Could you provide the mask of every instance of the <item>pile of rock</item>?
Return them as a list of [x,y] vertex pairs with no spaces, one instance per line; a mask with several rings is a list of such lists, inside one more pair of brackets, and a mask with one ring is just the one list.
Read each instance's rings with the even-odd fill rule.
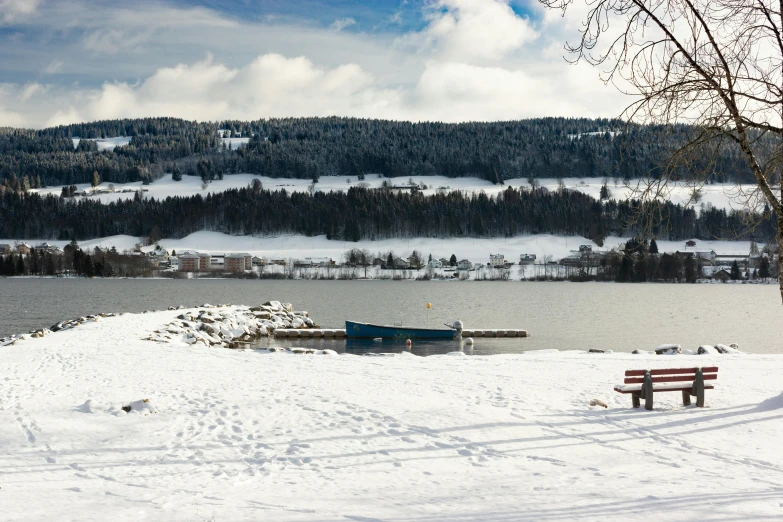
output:
[[159,342],[170,342],[178,340],[190,344],[202,343],[208,346],[221,346],[231,348],[242,348],[262,337],[270,336],[277,328],[290,329],[318,328],[317,324],[309,317],[307,311],[293,311],[292,304],[282,304],[277,301],[270,301],[258,306],[251,307],[224,305],[204,307],[188,311],[178,316],[175,321],[156,331],[144,339]]
[[76,327],[88,322],[96,322],[104,318],[111,317],[119,314],[111,313],[103,313],[95,315],[89,315],[74,319],[62,321],[48,328],[42,328],[37,330],[33,330],[26,334],[17,334],[10,336],[0,338],[0,347],[12,345],[19,341],[31,338],[41,338],[56,332],[68,330]]
[[[717,354],[741,354],[745,352],[740,351],[737,344],[726,345],[724,344],[718,344],[714,346],[710,345],[700,345],[696,351],[684,349],[678,344],[665,344],[657,347],[654,351],[656,355],[694,355]],[[634,350],[632,354],[648,354],[649,352],[642,350]]]
[[51,332],[55,332],[67,330],[77,327],[88,322],[97,322],[104,318],[116,316],[116,313],[102,313],[94,315],[89,315],[78,318],[60,322],[48,328]]

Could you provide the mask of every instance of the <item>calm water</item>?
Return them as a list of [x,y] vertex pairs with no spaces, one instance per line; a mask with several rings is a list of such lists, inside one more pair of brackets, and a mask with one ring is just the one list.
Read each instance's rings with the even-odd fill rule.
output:
[[[653,348],[662,343],[677,343],[694,350],[699,344],[736,343],[744,350],[755,353],[783,353],[783,307],[777,285],[699,285],[571,283],[471,282],[164,280],[0,279],[0,336],[52,325],[61,320],[99,312],[135,312],[177,305],[193,306],[205,303],[259,304],[270,299],[293,303],[296,309],[309,311],[312,318],[323,327],[343,328],[345,319],[387,324],[402,320],[405,325],[425,326],[428,321],[425,304],[430,301],[429,325],[433,327],[459,319],[469,328],[523,328],[532,333],[528,339],[475,339],[474,354],[496,353],[543,349],[610,349],[616,351]],[[300,346],[362,351],[367,347],[346,346],[346,341],[297,341]],[[459,344],[414,344],[414,353],[438,353],[459,348]],[[375,351],[392,351],[402,346],[380,344]]]

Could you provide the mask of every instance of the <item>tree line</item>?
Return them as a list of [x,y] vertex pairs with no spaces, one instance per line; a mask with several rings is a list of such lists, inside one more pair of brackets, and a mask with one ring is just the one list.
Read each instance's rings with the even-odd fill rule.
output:
[[[577,235],[592,239],[600,246],[608,235],[635,236],[640,232],[632,219],[640,212],[637,201],[599,201],[577,191],[516,188],[510,187],[493,197],[480,192],[469,194],[456,191],[431,195],[352,187],[346,192],[288,193],[284,190],[275,191],[263,190],[259,184],[214,194],[158,199],[145,197],[138,193],[131,199],[104,204],[94,200],[65,198],[0,190],[0,237],[68,240],[74,238],[79,240],[123,234],[159,238],[180,238],[197,231],[208,230],[234,235],[302,234],[308,236],[324,235],[329,239],[352,241],[416,237],[510,237],[525,234]],[[776,225],[774,213],[753,216],[741,211],[705,207],[701,212],[668,202],[661,205],[667,220],[652,231],[660,239],[766,239],[775,236]],[[749,231],[747,219],[758,220],[758,225]]]

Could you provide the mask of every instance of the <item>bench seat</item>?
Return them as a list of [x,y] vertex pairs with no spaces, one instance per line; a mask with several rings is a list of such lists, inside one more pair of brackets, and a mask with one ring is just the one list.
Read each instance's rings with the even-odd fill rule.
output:
[[[653,383],[653,392],[682,391],[690,391],[692,388],[692,384],[682,383]],[[631,385],[616,385],[613,390],[622,393],[629,393],[640,392],[643,384],[633,384]],[[714,385],[710,384],[705,384],[704,389],[714,389]]]

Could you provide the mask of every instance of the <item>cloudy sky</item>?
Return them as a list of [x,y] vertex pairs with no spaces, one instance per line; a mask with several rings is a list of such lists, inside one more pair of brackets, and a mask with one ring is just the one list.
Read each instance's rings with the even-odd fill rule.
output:
[[617,116],[629,100],[599,80],[599,71],[584,65],[569,65],[564,59],[563,43],[577,37],[580,21],[579,12],[565,17],[544,10],[533,0],[135,0],[125,2],[89,0],[0,0],[0,126],[41,127],[73,122],[125,117],[170,116],[199,120],[248,119],[281,116],[355,116],[404,120],[483,121],[545,116]]

